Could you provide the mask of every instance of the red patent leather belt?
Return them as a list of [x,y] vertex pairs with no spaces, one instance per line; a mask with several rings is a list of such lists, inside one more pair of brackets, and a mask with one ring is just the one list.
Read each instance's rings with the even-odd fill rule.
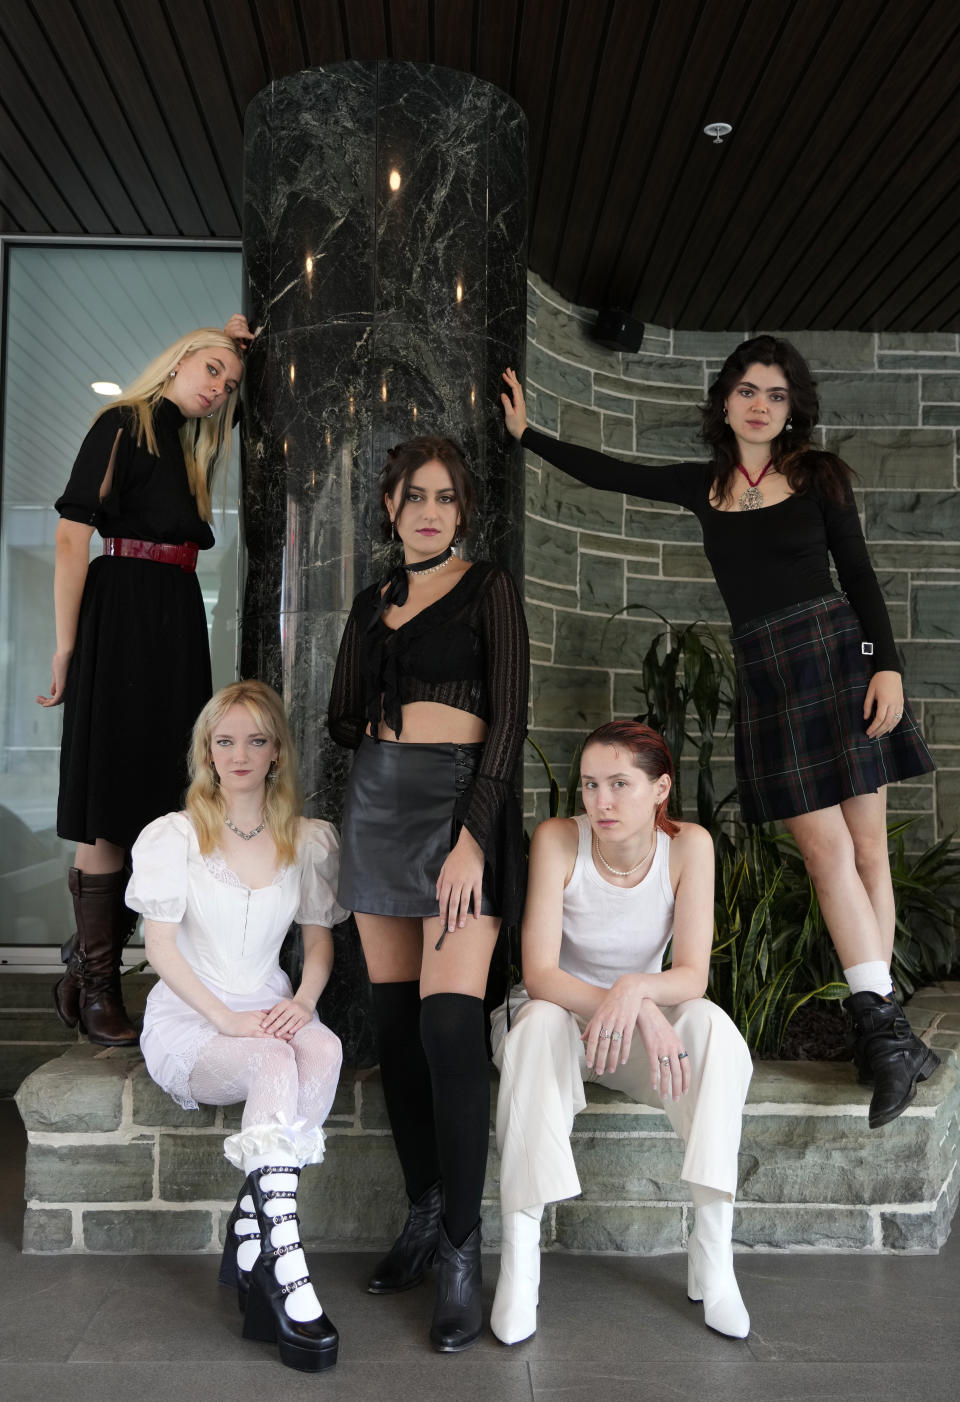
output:
[[126,538],[103,538],[103,555],[136,558],[178,565],[186,572],[195,572],[199,548],[195,543],[173,544],[165,544]]

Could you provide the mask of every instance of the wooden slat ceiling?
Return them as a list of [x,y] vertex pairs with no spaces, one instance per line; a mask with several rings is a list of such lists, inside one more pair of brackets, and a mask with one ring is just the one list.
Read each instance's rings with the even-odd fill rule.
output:
[[[960,271],[957,264],[960,7],[955,0],[2,0],[0,43],[0,232],[234,238],[240,234],[243,111],[266,82],[304,67],[353,59],[397,58],[465,68],[505,88],[521,103],[530,120],[531,267],[565,296],[585,306],[623,306],[645,321],[689,329],[794,328],[956,330],[960,325]],[[714,119],[733,123],[733,135],[719,147],[701,132]]]

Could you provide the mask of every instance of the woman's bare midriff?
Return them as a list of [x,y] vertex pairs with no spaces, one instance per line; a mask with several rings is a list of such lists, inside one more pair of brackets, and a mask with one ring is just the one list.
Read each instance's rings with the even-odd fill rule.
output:
[[486,722],[471,713],[441,704],[429,702],[413,702],[402,706],[402,733],[399,737],[389,726],[381,722],[379,736],[382,740],[412,743],[447,743],[464,744],[484,742],[487,732]]

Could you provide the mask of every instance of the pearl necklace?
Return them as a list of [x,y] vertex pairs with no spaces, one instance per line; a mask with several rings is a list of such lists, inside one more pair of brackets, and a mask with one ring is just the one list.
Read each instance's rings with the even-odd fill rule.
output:
[[261,820],[260,824],[252,830],[248,832],[244,832],[227,817],[225,815],[224,822],[227,827],[244,841],[250,841],[265,829],[265,819]]
[[654,852],[657,841],[657,831],[655,826],[653,834],[653,841],[650,848],[643,858],[631,868],[625,871],[617,870],[610,865],[603,856],[600,848],[598,835],[594,834],[595,846],[596,853],[603,866],[612,874],[619,877],[626,877],[631,875],[644,865]]

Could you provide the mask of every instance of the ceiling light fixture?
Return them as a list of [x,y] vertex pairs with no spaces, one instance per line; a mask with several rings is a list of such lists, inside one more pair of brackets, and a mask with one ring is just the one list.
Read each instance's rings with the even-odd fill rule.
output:
[[105,397],[118,395],[121,391],[121,386],[115,382],[101,381],[91,382],[90,388],[97,394]]
[[706,125],[703,133],[714,138],[714,144],[722,144],[724,138],[730,134],[733,129],[730,123],[724,122],[713,122]]

